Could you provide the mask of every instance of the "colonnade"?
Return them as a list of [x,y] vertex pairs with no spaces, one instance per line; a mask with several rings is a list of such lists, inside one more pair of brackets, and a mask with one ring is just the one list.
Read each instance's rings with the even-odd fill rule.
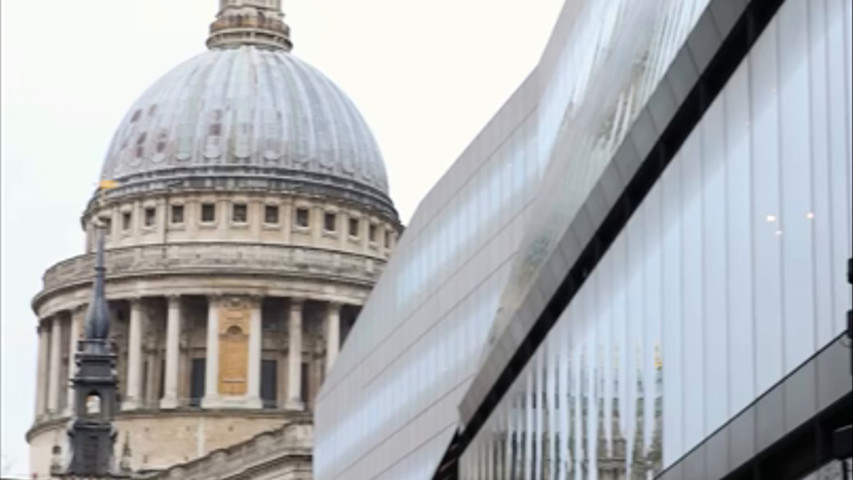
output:
[[[207,309],[204,374],[204,395],[201,401],[201,408],[261,408],[261,377],[263,321],[262,313],[263,297],[240,295],[209,295],[207,299]],[[143,301],[153,297],[127,298],[127,338],[122,350],[126,348],[125,391],[122,401],[122,410],[145,408],[173,409],[187,406],[180,393],[181,336],[185,320],[181,306],[182,297],[178,295],[165,296],[165,363],[160,398],[156,405],[150,405],[143,397],[143,382],[149,381],[143,371],[143,339],[145,326]],[[83,331],[86,309],[85,304],[70,311],[62,311],[41,320],[39,325],[36,418],[49,419],[68,415],[72,411],[74,395],[69,380],[74,377],[76,344]],[[281,319],[287,323],[287,375],[285,409],[304,409],[302,392],[303,320],[303,313],[307,298],[289,298]],[[246,348],[245,394],[235,394],[221,391],[221,341],[234,311],[231,303],[236,299],[241,302],[236,321],[246,327],[240,338],[247,337]],[[325,301],[325,369],[329,369],[337,357],[341,340],[341,302]],[[60,402],[62,388],[68,388],[64,403]],[[64,339],[69,342],[67,350],[62,349]]]

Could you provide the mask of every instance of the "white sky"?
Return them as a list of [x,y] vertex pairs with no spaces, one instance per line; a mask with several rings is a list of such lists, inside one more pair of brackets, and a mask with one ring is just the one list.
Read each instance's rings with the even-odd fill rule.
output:
[[[35,318],[28,303],[39,290],[42,271],[58,261],[82,253],[83,238],[78,219],[97,181],[103,154],[120,119],[143,90],[171,68],[203,50],[207,27],[215,12],[216,0],[2,0],[2,91],[0,147],[2,151],[2,316],[2,376],[0,409],[2,460],[0,475],[28,475],[28,453],[24,436],[33,419],[36,363]],[[349,94],[369,123],[385,156],[393,199],[406,223],[419,201],[531,70],[541,53],[563,0],[284,0],[295,45],[294,53],[323,71]]]

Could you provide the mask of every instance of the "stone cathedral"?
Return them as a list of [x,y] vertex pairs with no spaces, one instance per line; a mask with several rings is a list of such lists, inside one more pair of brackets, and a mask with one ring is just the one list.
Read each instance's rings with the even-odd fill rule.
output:
[[32,305],[38,319],[38,355],[35,421],[28,434],[34,478],[50,478],[51,467],[68,463],[67,428],[76,403],[70,380],[75,377],[75,355],[92,289],[97,223],[105,228],[106,290],[118,381],[115,453],[136,476],[172,478],[211,478],[211,468],[223,479],[228,465],[238,469],[271,461],[294,475],[274,478],[310,478],[313,399],[403,229],[389,196],[387,178],[379,148],[362,116],[347,96],[318,70],[291,54],[292,42],[279,0],[220,0],[217,18],[211,25],[207,51],[174,68],[146,91],[119,124],[102,166],[102,186],[85,207],[80,222],[86,236],[85,253],[49,267]]

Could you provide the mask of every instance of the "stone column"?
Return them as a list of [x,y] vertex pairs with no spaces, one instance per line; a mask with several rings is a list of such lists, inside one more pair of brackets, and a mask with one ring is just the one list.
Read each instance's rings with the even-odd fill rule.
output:
[[[82,334],[87,309],[87,305],[82,305],[73,310],[70,322],[69,347],[69,360],[68,376],[70,380],[74,378],[76,374],[76,362],[77,344]],[[73,415],[76,395],[74,389],[73,384],[69,381],[66,405],[67,415]]]
[[283,229],[283,242],[289,246],[291,243],[292,235],[291,235],[294,223],[293,215],[293,210],[294,206],[290,200],[286,200],[279,204],[281,225]]
[[286,403],[285,408],[289,409],[302,410],[304,407],[301,397],[301,386],[302,382],[301,375],[302,371],[301,367],[302,361],[302,312],[304,299],[292,298],[290,308],[289,324],[288,369],[288,397]]
[[180,296],[169,296],[167,302],[167,310],[166,357],[164,391],[164,395],[160,402],[160,409],[173,409],[178,407],[178,384],[180,336],[181,324]]
[[261,373],[262,335],[262,297],[251,297],[250,302],[251,308],[250,319],[248,345],[248,399],[247,406],[250,408],[262,408],[262,402],[260,397]]
[[61,362],[61,323],[58,316],[54,316],[51,321],[49,369],[48,374],[49,379],[48,384],[48,391],[47,410],[51,413],[58,413],[60,384]]
[[313,245],[320,245],[323,237],[323,232],[325,229],[325,210],[321,207],[317,206],[309,207],[309,227]]
[[142,367],[142,303],[140,298],[132,298],[130,301],[130,312],[128,338],[128,367],[126,397],[122,405],[122,409],[127,410],[133,410],[139,408],[140,404],[141,381]]
[[38,351],[37,378],[36,401],[36,418],[46,413],[47,395],[47,385],[50,339],[48,327],[44,321],[40,321],[37,329],[39,338]]
[[219,363],[219,321],[218,304],[220,300],[218,296],[208,296],[208,305],[207,338],[206,352],[205,393],[202,403],[202,408],[216,408],[219,398],[218,389]]
[[340,318],[341,304],[336,302],[331,302],[328,304],[327,327],[326,364],[326,372],[330,371],[338,355],[340,346]]

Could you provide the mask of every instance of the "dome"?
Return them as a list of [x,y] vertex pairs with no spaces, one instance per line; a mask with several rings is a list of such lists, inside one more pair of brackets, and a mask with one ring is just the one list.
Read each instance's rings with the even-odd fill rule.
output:
[[156,177],[186,178],[194,176],[219,177],[238,175],[311,182],[369,191],[387,199],[388,185],[384,164],[376,142],[364,120],[349,98],[323,74],[284,49],[242,44],[232,48],[213,48],[178,66],[155,83],[132,107],[118,128],[106,156],[101,177],[124,184],[140,183]]

